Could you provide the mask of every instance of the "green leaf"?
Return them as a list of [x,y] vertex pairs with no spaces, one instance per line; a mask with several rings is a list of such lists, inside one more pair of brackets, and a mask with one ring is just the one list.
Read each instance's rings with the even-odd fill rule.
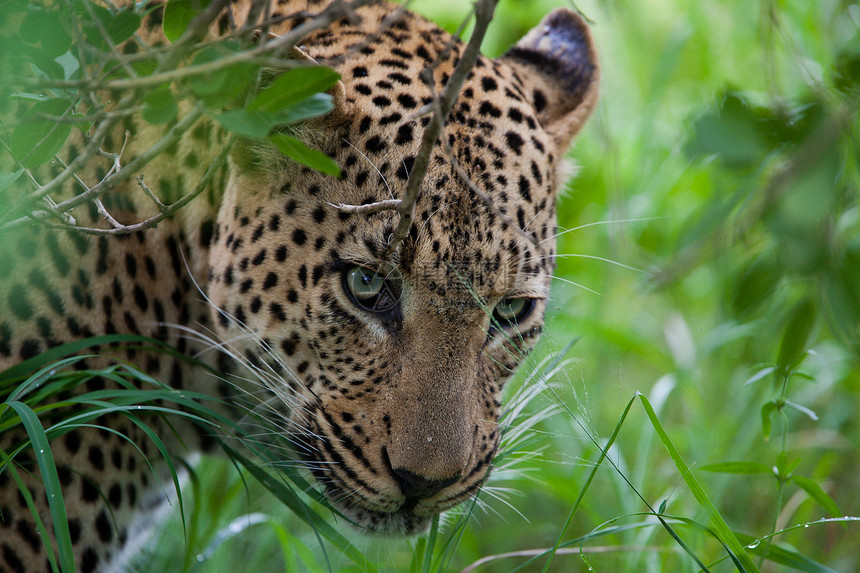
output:
[[718,473],[739,474],[743,475],[772,474],[772,468],[765,464],[759,462],[747,461],[731,461],[701,465],[698,470]]
[[780,265],[778,259],[772,253],[768,253],[755,259],[744,268],[734,286],[731,302],[731,308],[735,315],[742,317],[747,315],[762,305],[768,298],[781,279],[784,270]]
[[143,99],[144,106],[141,113],[144,119],[150,123],[156,125],[167,123],[174,119],[178,112],[178,106],[174,96],[169,88],[165,86],[146,95]]
[[31,62],[34,74],[38,77],[57,79],[65,79],[65,71],[63,66],[40,49],[36,48],[28,48],[22,55]]
[[822,489],[818,483],[811,479],[803,476],[793,475],[791,478],[793,482],[806,491],[808,494],[834,517],[842,517],[843,515],[833,499]]
[[797,303],[791,311],[785,327],[780,345],[777,363],[783,373],[787,375],[792,370],[797,367],[805,356],[806,347],[817,317],[816,305],[811,297],[805,297]]
[[30,11],[22,21],[19,33],[23,40],[31,44],[40,43],[45,54],[49,57],[54,58],[66,52],[71,45],[71,37],[59,12],[41,9]]
[[260,139],[264,138],[271,130],[273,126],[267,114],[241,109],[228,111],[220,114],[213,114],[213,118],[231,131],[240,135],[251,138]]
[[293,124],[324,115],[332,110],[334,106],[331,95],[323,93],[318,93],[310,96],[305,99],[280,110],[272,113],[272,122],[274,126]]
[[22,163],[24,167],[33,168],[52,159],[54,155],[61,150],[71,130],[71,123],[42,119],[30,119],[39,114],[45,114],[53,116],[61,116],[67,113],[70,104],[68,100],[57,98],[37,103],[27,111],[23,120],[16,126],[11,135],[9,144],[13,157]]
[[739,538],[749,549],[752,553],[762,556],[776,564],[782,565],[792,570],[803,571],[809,573],[837,573],[836,571],[828,567],[810,559],[785,544],[777,543],[765,543],[761,540],[751,536],[738,533]]
[[[94,47],[104,50],[108,48],[108,39],[115,45],[123,42],[131,37],[140,27],[141,19],[138,14],[129,10],[120,10],[115,13],[97,4],[90,4],[88,8],[79,2],[75,4],[75,9],[83,24],[83,28],[88,40]],[[93,18],[97,19],[101,26],[96,23]]]
[[250,110],[277,111],[327,89],[333,85],[340,79],[340,75],[332,69],[320,66],[299,67],[288,70],[258,94],[249,105]]
[[208,6],[211,0],[197,0],[193,2],[190,0],[170,0],[165,8],[162,27],[165,35],[170,42],[174,42],[182,36],[186,30],[192,19]]
[[276,112],[246,109],[232,110],[219,114],[213,114],[213,118],[233,132],[251,138],[263,138],[276,127],[294,124],[326,113],[332,109],[331,97],[326,94],[316,94],[302,101]]
[[[232,103],[251,83],[255,79],[259,66],[248,64],[233,64],[223,66],[216,70],[190,78],[189,82],[191,91],[209,105],[214,107],[225,106]],[[236,42],[229,41],[219,43],[201,50],[193,60],[192,67],[215,62],[238,52],[239,46]]]
[[709,112],[696,121],[693,134],[685,146],[686,153],[693,157],[715,155],[725,164],[730,167],[743,167],[757,163],[769,148],[761,132],[760,120],[747,103],[738,93],[727,93],[717,109]]
[[337,163],[333,159],[319,151],[309,148],[300,140],[291,136],[280,134],[270,135],[269,140],[276,145],[283,154],[302,164],[332,176],[340,177],[340,169]]
[[745,382],[745,386],[748,386],[764,378],[778,369],[774,366],[769,366],[761,369],[752,376]]
[[790,401],[786,401],[785,404],[786,407],[793,409],[804,414],[814,421],[820,420],[816,413],[812,410],[806,407],[796,403]]
[[118,44],[123,42],[130,38],[139,28],[142,20],[138,14],[128,10],[120,10],[111,20],[107,28],[109,35],[114,43]]
[[765,403],[761,408],[762,428],[765,440],[769,440],[772,427],[772,421],[771,417],[774,411],[776,411],[779,407],[777,401],[772,400]]
[[4,191],[8,187],[18,179],[23,172],[23,168],[11,173],[0,173],[0,192]]
[[69,79],[79,70],[80,66],[79,62],[75,56],[68,52],[67,52],[55,58],[55,61],[63,68],[64,79]]

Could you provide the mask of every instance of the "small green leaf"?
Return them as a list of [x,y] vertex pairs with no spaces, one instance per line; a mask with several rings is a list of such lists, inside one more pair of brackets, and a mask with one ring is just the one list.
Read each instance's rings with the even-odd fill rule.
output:
[[[247,64],[224,65],[223,67],[207,73],[192,77],[189,82],[191,91],[209,105],[214,107],[225,106],[233,102],[251,83],[255,78],[259,66]],[[239,46],[236,42],[229,41],[219,43],[201,50],[194,59],[191,67],[208,64],[238,52]]]
[[128,10],[120,10],[112,19],[107,27],[109,36],[115,44],[119,44],[130,38],[139,28],[141,23],[141,19],[139,15]]
[[772,427],[772,421],[771,417],[774,411],[776,411],[779,407],[778,403],[774,400],[772,400],[765,403],[761,408],[762,428],[765,440],[769,440]]
[[[103,50],[108,48],[108,38],[114,45],[119,44],[130,38],[140,26],[141,19],[138,14],[129,10],[120,10],[115,13],[97,4],[90,4],[89,9],[81,3],[76,3],[75,8],[83,24],[83,28],[89,42],[95,47]],[[98,19],[100,26],[93,19]]]
[[49,17],[48,11],[41,7],[34,7],[34,9],[30,10],[22,20],[19,29],[19,35],[22,40],[29,44],[36,44],[40,43],[43,36],[44,23]]
[[332,110],[334,106],[330,95],[323,93],[318,93],[312,95],[305,99],[280,110],[276,112],[272,112],[272,122],[274,126],[294,124],[324,115]]
[[78,113],[74,113],[69,116],[74,121],[73,126],[82,132],[87,133],[91,128],[93,124],[89,120],[85,114]]
[[170,0],[165,7],[162,27],[165,35],[170,42],[174,42],[182,36],[186,30],[192,19],[208,6],[211,0],[196,0],[193,5],[191,0]]
[[49,57],[54,58],[66,52],[71,45],[71,37],[66,29],[66,25],[59,12],[41,9],[28,12],[22,22],[19,32],[22,38],[29,43],[40,43],[45,54]]
[[50,160],[63,146],[71,130],[71,123],[42,119],[29,119],[41,114],[56,116],[61,116],[67,112],[70,104],[66,99],[55,98],[47,101],[37,103],[27,111],[23,120],[15,128],[12,133],[9,144],[13,156],[16,160],[21,161],[24,167],[30,168],[35,167]]
[[843,515],[833,499],[822,489],[820,485],[813,480],[804,476],[794,475],[791,478],[793,482],[806,491],[808,494],[834,517],[842,517]]
[[270,135],[269,138],[278,148],[283,154],[300,163],[319,171],[336,177],[340,177],[340,169],[337,163],[333,159],[319,151],[309,148],[300,140],[291,136],[280,134]]
[[55,60],[63,69],[64,79],[69,79],[77,72],[80,67],[80,65],[76,57],[67,52],[55,58]]
[[805,297],[794,306],[790,313],[785,327],[780,345],[777,363],[781,370],[786,375],[799,365],[804,357],[807,344],[817,318],[816,306],[811,297]]
[[156,125],[167,123],[174,119],[178,112],[178,106],[174,96],[168,87],[163,87],[152,92],[146,95],[143,99],[144,106],[141,113],[144,119],[150,123]]
[[717,473],[740,474],[745,475],[771,474],[773,469],[769,466],[760,462],[746,461],[730,461],[702,465],[698,469],[701,471],[705,471]]
[[786,407],[793,409],[804,414],[814,421],[820,420],[816,413],[812,410],[806,407],[796,403],[790,401],[786,401],[785,404]]
[[243,136],[258,139],[264,138],[270,132],[273,127],[269,117],[262,113],[241,109],[228,111],[220,114],[214,114],[212,117],[228,129],[233,132]]
[[340,79],[340,75],[332,69],[320,66],[300,67],[291,69],[280,76],[254,98],[249,106],[250,110],[277,111],[327,89],[333,85]]
[[778,455],[776,467],[780,477],[787,479],[791,478],[793,473],[801,463],[802,458],[796,457],[789,460],[788,455],[784,450]]
[[13,100],[18,99],[22,100],[39,101],[47,101],[53,99],[52,96],[44,94],[38,94],[23,92],[19,92],[8,95],[8,99]]
[[8,187],[18,179],[23,172],[23,168],[11,173],[0,173],[0,192],[4,191]]
[[37,77],[57,79],[65,79],[65,71],[62,65],[58,63],[55,59],[51,58],[40,49],[36,48],[29,48],[22,55],[30,61],[34,73]]
[[769,366],[761,369],[752,376],[745,382],[745,386],[748,386],[764,378],[778,369],[774,366]]
[[760,121],[745,99],[738,94],[730,92],[726,94],[718,109],[710,111],[697,120],[694,126],[694,132],[685,147],[687,154],[693,157],[715,155],[725,164],[730,167],[746,167],[759,161],[769,147],[761,132]]
[[736,316],[744,317],[762,305],[767,299],[779,282],[784,271],[776,257],[770,253],[766,253],[765,255],[758,257],[746,266],[735,283],[731,301],[732,310]]

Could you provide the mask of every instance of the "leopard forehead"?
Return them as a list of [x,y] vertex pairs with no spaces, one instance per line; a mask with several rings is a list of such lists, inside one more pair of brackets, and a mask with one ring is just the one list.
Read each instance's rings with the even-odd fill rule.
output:
[[[398,219],[390,212],[361,217],[338,215],[332,205],[360,205],[401,196],[408,180],[439,88],[447,83],[464,46],[418,16],[403,12],[381,29],[371,26],[369,17],[358,24],[339,22],[333,29],[311,36],[302,50],[311,59],[334,66],[342,76],[343,93],[339,96],[336,113],[305,131],[342,165],[342,177],[338,180],[292,166],[267,172],[271,180],[243,187],[269,188],[270,192],[244,198],[232,221],[265,213],[272,217],[285,205],[293,204],[300,230],[320,246],[313,257],[363,262],[386,271],[385,261],[379,261]],[[558,149],[538,120],[539,102],[549,97],[536,89],[530,90],[517,72],[503,62],[480,56],[465,82],[432,153],[428,171],[415,211],[416,225],[397,261],[400,272],[428,283],[427,273],[438,278],[441,266],[449,284],[459,281],[464,267],[492,269],[490,296],[501,296],[514,287],[518,292],[545,296],[551,261]]]

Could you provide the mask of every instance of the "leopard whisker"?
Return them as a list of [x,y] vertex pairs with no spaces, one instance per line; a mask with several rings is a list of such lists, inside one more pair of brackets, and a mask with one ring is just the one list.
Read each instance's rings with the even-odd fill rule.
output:
[[618,219],[601,221],[589,223],[566,229],[542,240],[541,243],[549,241],[568,233],[583,229],[601,225],[616,224],[662,220],[667,217],[644,217],[642,218]]

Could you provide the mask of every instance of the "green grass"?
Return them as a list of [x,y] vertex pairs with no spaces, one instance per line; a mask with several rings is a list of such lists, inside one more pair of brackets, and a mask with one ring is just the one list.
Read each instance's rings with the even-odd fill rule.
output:
[[[515,470],[498,471],[480,501],[443,517],[431,536],[408,540],[367,538],[338,523],[311,528],[276,499],[326,515],[328,511],[297,488],[277,493],[287,482],[269,479],[268,489],[253,478],[256,465],[239,471],[226,459],[205,459],[191,471],[183,521],[178,511],[135,568],[140,571],[459,571],[481,559],[489,559],[475,571],[710,571],[753,570],[853,571],[860,569],[857,517],[860,513],[857,490],[860,390],[860,224],[857,131],[860,6],[844,1],[636,1],[577,2],[590,19],[603,64],[602,103],[571,153],[580,169],[561,200],[558,272],[544,340],[510,385],[509,394],[540,384],[540,372],[554,374],[512,427],[529,426],[516,436],[521,454]],[[502,52],[554,5],[551,1],[502,1],[484,47],[493,56]],[[458,0],[426,0],[413,6],[454,30],[469,7]],[[507,451],[499,463],[517,460]],[[549,408],[556,414],[530,418]]]

